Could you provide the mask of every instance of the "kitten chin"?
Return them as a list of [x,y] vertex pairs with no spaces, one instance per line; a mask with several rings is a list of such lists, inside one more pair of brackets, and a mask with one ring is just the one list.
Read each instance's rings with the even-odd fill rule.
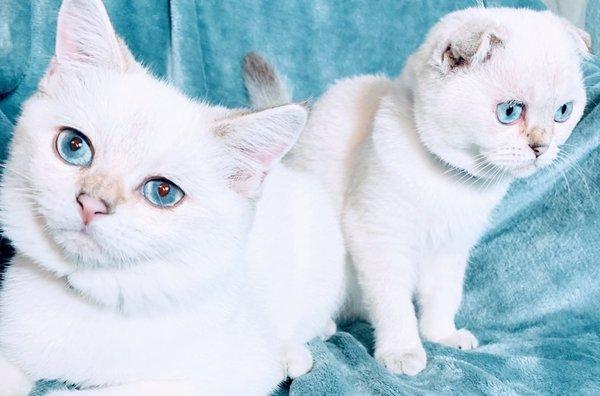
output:
[[56,242],[61,248],[69,259],[76,264],[83,264],[93,262],[99,260],[101,261],[104,257],[101,247],[98,244],[91,236],[80,231],[63,231],[55,234],[54,238]]

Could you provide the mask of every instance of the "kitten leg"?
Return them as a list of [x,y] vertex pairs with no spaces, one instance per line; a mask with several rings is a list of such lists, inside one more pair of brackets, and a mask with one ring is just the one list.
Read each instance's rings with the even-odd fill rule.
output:
[[311,370],[313,366],[313,357],[311,352],[306,344],[296,343],[290,343],[285,348],[284,355],[287,373],[287,376],[293,379],[305,374]]
[[412,301],[413,287],[411,264],[405,259],[397,258],[390,262],[378,260],[373,254],[371,257],[365,256],[358,266],[363,267],[358,274],[359,281],[363,289],[366,302],[369,309],[369,316],[375,331],[375,358],[393,373],[411,375],[416,375],[426,367],[426,354],[419,337],[417,319]]
[[417,327],[417,321],[410,293],[379,293],[369,293],[375,302],[371,312],[372,321],[375,328],[375,335],[376,343],[374,357],[382,364],[392,372],[397,374],[416,375],[426,367],[426,354],[419,337]]
[[25,396],[29,394],[33,386],[33,382],[28,379],[22,371],[11,363],[7,361],[4,357],[0,355],[0,376],[1,380],[0,391],[0,396],[18,396],[22,395]]
[[198,394],[198,386],[190,381],[177,381],[147,381],[115,386],[100,387],[77,390],[67,390],[67,389],[51,391],[46,394],[49,396],[140,396],[153,396],[176,395],[193,395]]
[[421,309],[421,314],[419,320],[421,334],[424,339],[459,349],[472,349],[478,346],[477,338],[467,329],[456,329],[454,319],[461,302],[464,276],[467,259],[467,253],[458,255],[440,255],[434,261],[423,273],[418,292],[419,302]]
[[418,274],[418,258],[411,244],[411,234],[406,232],[405,225],[401,222],[390,222],[388,217],[375,216],[373,212],[364,210],[360,207],[354,208],[353,201],[349,198],[344,221],[344,228],[350,254],[363,299],[370,322],[374,328],[375,342],[374,358],[392,372],[399,374],[416,375],[426,367],[426,354],[420,339],[416,314],[412,299],[417,284]]

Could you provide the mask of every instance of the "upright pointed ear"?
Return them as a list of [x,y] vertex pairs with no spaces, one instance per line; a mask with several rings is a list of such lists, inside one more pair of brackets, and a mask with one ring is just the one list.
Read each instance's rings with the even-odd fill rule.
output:
[[305,106],[298,104],[290,104],[252,113],[235,116],[218,121],[213,130],[216,135],[222,140],[229,156],[230,164],[227,175],[233,188],[241,194],[248,197],[253,197],[259,194],[262,183],[269,170],[293,147],[306,123],[308,112]]
[[441,41],[434,51],[433,58],[433,62],[438,65],[442,74],[483,63],[492,57],[494,50],[504,45],[505,35],[501,28],[491,21],[483,20],[466,21],[456,28],[452,34],[445,40]]
[[125,70],[135,62],[125,44],[117,37],[106,10],[101,0],[63,0],[58,17],[55,50],[55,57],[52,67],[87,65],[114,68],[121,70]]

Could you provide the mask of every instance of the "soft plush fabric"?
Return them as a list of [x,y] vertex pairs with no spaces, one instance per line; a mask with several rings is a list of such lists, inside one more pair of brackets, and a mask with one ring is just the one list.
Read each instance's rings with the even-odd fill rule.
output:
[[[567,394],[600,394],[600,107],[600,57],[585,65],[590,101],[587,114],[568,143],[569,162],[517,183],[495,213],[492,227],[472,253],[458,325],[471,328],[483,345],[474,351],[460,351],[426,343],[429,365],[418,377],[392,376],[372,359],[372,330],[367,323],[347,323],[329,342],[314,341],[312,347],[316,360],[313,371],[285,386],[278,394],[308,395],[377,394],[527,394],[544,393]],[[478,4],[542,8],[538,0],[427,0],[347,1],[203,0],[105,0],[116,30],[125,38],[135,55],[157,74],[169,80],[191,96],[231,106],[247,104],[240,75],[242,55],[253,49],[273,60],[296,88],[297,99],[318,96],[329,83],[340,77],[363,73],[398,74],[405,60],[440,16],[452,10]],[[56,14],[60,0],[3,0],[0,12],[0,152],[4,152],[22,101],[33,91],[52,54]],[[600,42],[600,2],[590,2],[588,28]],[[33,393],[41,396],[49,386],[62,386],[43,382]]]

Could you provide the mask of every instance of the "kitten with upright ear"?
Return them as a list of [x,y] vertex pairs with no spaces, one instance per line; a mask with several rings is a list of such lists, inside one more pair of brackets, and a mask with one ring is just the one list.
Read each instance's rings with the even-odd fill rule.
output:
[[317,336],[326,337],[336,330],[331,320],[342,296],[344,253],[340,227],[325,192],[314,178],[284,166],[280,161],[295,143],[307,120],[307,110],[303,105],[289,104],[260,111],[228,109],[194,101],[157,79],[136,62],[112,26],[100,0],[64,0],[59,13],[55,55],[37,91],[25,104],[14,134],[0,192],[0,223],[17,251],[6,271],[0,297],[0,374],[2,389],[16,395],[27,395],[34,381],[51,378],[77,385],[79,390],[60,389],[49,393],[119,394],[268,394],[287,376],[296,377],[312,369],[312,357],[305,343]]
[[77,64],[112,68],[123,72],[129,68],[138,66],[126,45],[116,34],[104,6],[98,1],[74,0],[63,0],[57,23],[57,35],[55,47],[55,61],[59,64]]
[[[464,350],[478,347],[477,338],[467,329],[457,328],[454,319],[462,298],[462,285],[470,250],[485,231],[491,211],[502,198],[512,180],[529,175],[553,163],[584,111],[586,99],[580,61],[588,56],[591,46],[588,34],[549,12],[504,8],[471,8],[448,14],[430,30],[424,43],[408,60],[402,73],[394,82],[380,76],[361,76],[336,82],[315,105],[305,131],[289,156],[293,165],[309,170],[324,182],[342,220],[346,243],[358,279],[347,287],[349,298],[360,299],[345,305],[352,308],[344,315],[368,319],[375,328],[375,358],[393,373],[415,375],[425,368],[426,356],[421,339]],[[267,95],[275,100],[289,92],[288,88],[274,85],[279,80],[258,78],[264,64],[255,60],[247,64],[262,67],[246,74],[249,92],[263,103]],[[261,80],[269,81],[268,87],[256,87]],[[413,305],[413,296],[419,304],[419,317]]]
[[245,196],[252,197],[258,194],[260,187],[268,169],[275,163],[279,162],[295,143],[307,120],[307,111],[305,107],[297,104],[292,104],[268,109],[248,114],[230,116],[214,125],[214,133],[222,139],[233,161],[230,168],[228,177],[236,190]]

